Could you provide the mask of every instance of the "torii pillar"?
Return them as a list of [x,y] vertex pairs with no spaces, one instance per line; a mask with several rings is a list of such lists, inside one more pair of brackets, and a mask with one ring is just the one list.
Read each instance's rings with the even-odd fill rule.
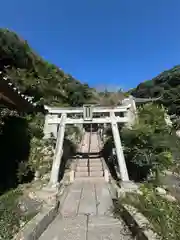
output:
[[116,118],[114,112],[112,112],[110,113],[111,117],[111,124],[113,136],[116,150],[117,157],[120,173],[122,182],[129,182],[129,177],[125,160],[122,146],[119,131],[118,126],[116,120]]
[[59,119],[59,118],[58,114],[48,114],[50,113],[46,114],[45,118],[44,129],[44,139],[48,139],[52,136],[51,135],[56,139],[57,138],[58,124],[49,124],[49,120],[51,120],[58,121]]
[[61,164],[61,160],[63,153],[63,144],[64,140],[65,128],[66,114],[62,114],[59,126],[59,128],[57,136],[55,152],[53,161],[52,168],[51,172],[49,185],[51,186],[55,186],[56,187],[58,183],[59,173],[60,166]]

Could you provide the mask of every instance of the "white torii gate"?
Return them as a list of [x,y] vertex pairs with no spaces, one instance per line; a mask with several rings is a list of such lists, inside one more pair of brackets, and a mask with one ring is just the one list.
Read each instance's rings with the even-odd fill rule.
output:
[[[52,134],[56,139],[56,145],[54,157],[50,179],[50,185],[55,186],[58,182],[59,170],[61,162],[61,158],[63,153],[63,144],[65,129],[66,124],[94,124],[92,123],[101,124],[107,124],[107,123],[111,124],[112,130],[116,151],[119,168],[122,181],[126,182],[129,181],[129,178],[125,160],[122,147],[120,136],[118,128],[118,123],[124,123],[126,124],[132,121],[132,120],[129,114],[130,109],[132,105],[131,104],[127,105],[124,105],[116,107],[102,107],[90,105],[85,105],[79,108],[60,108],[44,106],[48,113],[45,118],[44,132],[45,138],[49,138]],[[100,117],[96,117],[97,113]]]

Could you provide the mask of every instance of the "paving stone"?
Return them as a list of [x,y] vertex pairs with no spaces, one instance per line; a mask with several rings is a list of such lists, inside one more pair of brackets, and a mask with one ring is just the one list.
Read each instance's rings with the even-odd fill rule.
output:
[[119,226],[116,226],[116,227],[112,225],[112,226],[99,227],[95,227],[92,229],[88,231],[88,239],[93,240],[128,240],[132,239],[132,237],[129,232],[125,233],[125,232],[120,230]]
[[86,221],[87,217],[83,216],[79,216],[74,218],[64,218],[62,219],[59,215],[40,237],[39,240],[85,240],[86,238]]
[[118,225],[119,227],[120,223],[119,219],[115,218],[111,216],[102,216],[104,215],[100,216],[99,215],[97,216],[89,216],[88,222],[89,224],[88,223],[89,227],[89,229],[92,227],[98,226],[99,227],[105,227],[105,225],[108,226],[115,225],[113,226]]
[[98,183],[100,184],[95,184],[96,192],[96,197],[98,204],[98,215],[112,215],[112,201],[111,197],[108,187],[109,186],[105,183]]
[[63,205],[61,209],[61,212],[63,216],[76,216],[78,211],[79,204],[81,195],[81,190],[77,191],[70,191],[67,196]]
[[79,182],[75,181],[71,186],[70,191],[73,192],[71,191],[76,191],[81,192],[84,184],[83,182]]
[[119,220],[112,217],[102,216],[91,216],[89,217],[88,232],[88,239],[95,240],[103,240],[101,239],[108,240],[122,240],[120,239],[128,240],[132,239],[131,233],[130,232],[126,226],[125,226],[123,221],[119,221]]
[[89,214],[96,215],[96,199],[94,185],[95,184],[89,183],[88,182],[84,184],[82,193],[80,202],[78,214]]

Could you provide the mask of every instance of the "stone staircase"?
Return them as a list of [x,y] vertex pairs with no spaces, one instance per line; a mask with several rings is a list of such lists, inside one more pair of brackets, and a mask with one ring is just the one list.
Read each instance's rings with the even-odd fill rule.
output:
[[88,178],[104,178],[104,172],[103,165],[102,161],[100,157],[94,158],[89,157],[87,160],[87,158],[83,158],[79,159],[78,160],[75,173],[75,179]]

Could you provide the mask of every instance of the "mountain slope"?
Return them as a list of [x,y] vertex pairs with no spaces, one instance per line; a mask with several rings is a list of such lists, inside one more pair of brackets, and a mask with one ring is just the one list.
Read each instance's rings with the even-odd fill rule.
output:
[[180,115],[180,65],[177,65],[171,69],[163,72],[156,77],[151,80],[140,83],[136,88],[131,91],[131,94],[136,97],[155,97],[162,96],[162,98],[159,102],[163,104],[164,106],[168,108],[170,114],[176,114]]
[[42,104],[55,105],[65,105],[78,106],[89,101],[93,98],[93,93],[95,90],[91,88],[86,84],[81,83],[70,75],[65,73],[60,69],[56,66],[46,61],[36,54],[30,47],[26,41],[20,38],[17,34],[6,29],[0,29],[0,70],[10,77],[12,82],[25,94],[35,97],[35,101]]

